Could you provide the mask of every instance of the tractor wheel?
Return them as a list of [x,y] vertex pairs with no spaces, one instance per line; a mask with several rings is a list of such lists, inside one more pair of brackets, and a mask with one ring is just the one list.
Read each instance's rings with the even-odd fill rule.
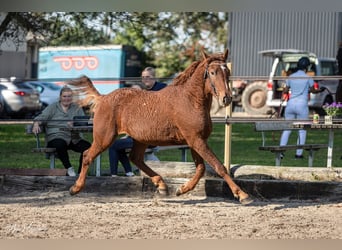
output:
[[267,90],[267,84],[264,82],[254,82],[247,85],[242,94],[242,100],[241,100],[244,111],[251,115],[260,114],[266,114],[269,109],[270,108],[266,106]]

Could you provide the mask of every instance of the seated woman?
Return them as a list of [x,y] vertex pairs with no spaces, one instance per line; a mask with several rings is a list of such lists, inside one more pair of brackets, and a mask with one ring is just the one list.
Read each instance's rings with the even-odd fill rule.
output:
[[86,150],[92,145],[87,141],[82,138],[82,134],[69,131],[62,130],[62,128],[66,128],[72,126],[74,116],[84,116],[84,112],[83,109],[73,102],[73,93],[71,88],[64,86],[60,92],[60,100],[46,107],[41,114],[34,118],[34,121],[32,131],[35,135],[41,131],[40,125],[45,128],[47,147],[56,148],[57,155],[63,165],[67,170],[67,176],[76,176],[75,171],[69,159],[69,155],[67,151],[69,149],[74,151],[80,153],[78,173],[80,173],[82,165],[83,153]]

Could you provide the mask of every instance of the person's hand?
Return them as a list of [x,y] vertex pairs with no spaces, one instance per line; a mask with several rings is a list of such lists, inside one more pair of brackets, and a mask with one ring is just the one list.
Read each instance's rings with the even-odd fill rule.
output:
[[41,129],[38,122],[34,122],[33,124],[32,131],[34,134],[37,134],[41,132]]

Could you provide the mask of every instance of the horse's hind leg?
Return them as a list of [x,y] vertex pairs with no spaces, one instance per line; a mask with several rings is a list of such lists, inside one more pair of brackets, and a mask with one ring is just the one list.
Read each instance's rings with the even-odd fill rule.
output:
[[204,162],[202,157],[197,154],[198,153],[193,150],[191,150],[192,156],[193,159],[196,167],[196,171],[194,176],[186,183],[180,187],[176,190],[176,195],[178,196],[186,193],[194,189],[196,185],[197,185],[199,181],[203,176],[205,172],[205,167]]
[[167,195],[168,193],[168,188],[165,182],[162,177],[145,164],[144,159],[144,154],[147,147],[145,144],[142,144],[136,141],[135,140],[131,151],[129,157],[132,162],[142,171],[151,178],[151,180],[156,187],[159,193],[163,195]]

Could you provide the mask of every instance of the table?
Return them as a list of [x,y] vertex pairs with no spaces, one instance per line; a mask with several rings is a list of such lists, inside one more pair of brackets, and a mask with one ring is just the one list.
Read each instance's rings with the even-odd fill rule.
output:
[[327,157],[327,166],[328,168],[332,167],[333,146],[334,142],[334,131],[337,130],[342,129],[342,124],[331,124],[317,123],[319,124],[311,123],[303,123],[299,122],[297,123],[293,123],[292,127],[295,128],[303,129],[320,130],[329,130],[328,146]]
[[[92,133],[93,129],[93,126],[70,126],[72,127],[62,128],[61,129],[61,130],[66,131],[77,132],[82,133],[80,132],[85,132]],[[101,154],[97,156],[95,160],[95,168],[96,166],[95,175],[98,176],[96,177],[101,176]]]

